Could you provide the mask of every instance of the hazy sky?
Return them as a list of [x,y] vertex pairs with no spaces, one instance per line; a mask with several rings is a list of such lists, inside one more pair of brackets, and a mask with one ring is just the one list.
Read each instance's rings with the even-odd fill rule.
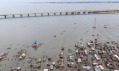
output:
[[74,1],[119,1],[119,0],[0,0],[0,2],[45,2],[54,1],[58,2],[56,1],[60,2],[63,1],[64,2],[69,1],[67,2]]

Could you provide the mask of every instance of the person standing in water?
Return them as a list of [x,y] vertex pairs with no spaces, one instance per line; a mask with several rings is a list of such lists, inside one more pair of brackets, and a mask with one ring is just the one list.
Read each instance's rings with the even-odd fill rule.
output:
[[33,44],[37,44],[37,40],[36,42],[35,40]]
[[34,41],[32,47],[39,47],[37,45],[37,41]]

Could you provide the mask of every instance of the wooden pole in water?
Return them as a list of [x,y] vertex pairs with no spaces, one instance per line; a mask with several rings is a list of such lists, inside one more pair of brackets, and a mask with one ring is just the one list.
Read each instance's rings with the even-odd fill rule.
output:
[[94,24],[93,31],[94,43],[94,48],[96,48],[95,43],[95,37],[96,33],[95,35],[96,23],[96,18],[95,16]]
[[55,11],[54,14],[55,15],[56,15]]
[[60,12],[60,15],[62,15],[62,12]]

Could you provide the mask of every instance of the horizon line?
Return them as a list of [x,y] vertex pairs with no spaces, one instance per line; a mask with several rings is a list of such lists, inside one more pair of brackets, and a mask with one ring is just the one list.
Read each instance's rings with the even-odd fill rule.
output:
[[119,3],[119,1],[79,1],[71,2],[73,1],[69,2],[65,2],[61,1],[63,2],[53,1],[51,2],[25,2],[28,3]]

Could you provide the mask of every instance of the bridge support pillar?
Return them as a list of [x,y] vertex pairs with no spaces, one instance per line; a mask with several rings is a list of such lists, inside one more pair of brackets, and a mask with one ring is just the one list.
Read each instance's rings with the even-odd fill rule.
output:
[[48,17],[50,15],[48,12]]
[[41,13],[41,16],[43,16],[43,13]]
[[74,15],[74,12],[71,12],[71,15]]
[[29,18],[29,13],[28,16]]
[[80,13],[81,12],[77,12],[78,16]]
[[83,12],[83,14],[86,14],[86,12]]
[[37,16],[36,13],[34,13],[35,17]]
[[13,13],[13,18],[15,18],[15,15]]
[[68,15],[68,12],[66,12],[65,15]]
[[5,14],[4,16],[5,20],[7,17]]
[[23,16],[21,13],[20,15],[21,19]]

